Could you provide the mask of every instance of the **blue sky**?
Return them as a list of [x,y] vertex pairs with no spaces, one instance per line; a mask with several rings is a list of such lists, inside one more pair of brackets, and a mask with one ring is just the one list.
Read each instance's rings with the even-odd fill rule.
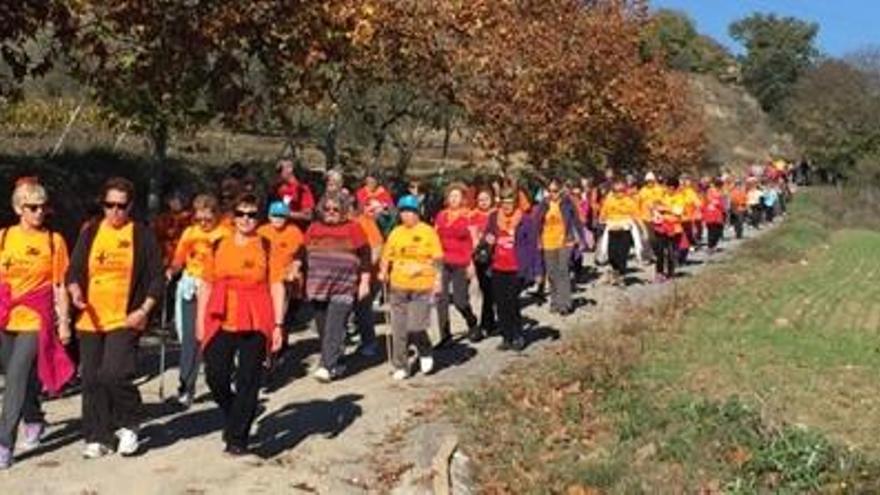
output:
[[727,36],[727,29],[730,23],[757,11],[795,17],[819,23],[820,29],[818,44],[822,51],[833,56],[844,55],[866,45],[880,45],[880,0],[651,0],[651,5],[655,8],[672,8],[687,12],[697,23],[699,31],[709,35],[734,49],[736,44]]

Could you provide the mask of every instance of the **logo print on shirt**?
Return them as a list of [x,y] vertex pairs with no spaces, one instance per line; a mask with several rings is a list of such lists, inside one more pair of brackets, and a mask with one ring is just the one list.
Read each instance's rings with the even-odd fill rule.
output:
[[256,263],[252,260],[245,260],[243,263],[243,268],[248,270],[253,269],[256,267]]
[[8,257],[2,265],[5,269],[5,271],[9,271],[11,268],[13,264],[12,259]]
[[40,251],[36,248],[32,246],[28,246],[26,250],[26,255],[29,256],[35,257],[40,255]]
[[102,266],[107,260],[107,255],[105,251],[101,251],[97,257],[96,258],[96,259]]
[[121,249],[127,249],[131,247],[131,242],[127,240],[120,240],[118,244],[118,248]]

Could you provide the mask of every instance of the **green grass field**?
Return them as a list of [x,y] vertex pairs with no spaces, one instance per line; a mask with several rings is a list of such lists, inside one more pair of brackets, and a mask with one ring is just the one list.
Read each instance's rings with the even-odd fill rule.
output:
[[874,206],[830,191],[815,190],[799,195],[785,224],[747,244],[728,261],[703,271],[646,314],[631,315],[604,329],[592,330],[556,354],[511,372],[506,378],[452,398],[449,405],[478,461],[479,475],[486,493],[702,493],[880,493],[880,449],[874,443],[880,436],[880,307],[880,240]]

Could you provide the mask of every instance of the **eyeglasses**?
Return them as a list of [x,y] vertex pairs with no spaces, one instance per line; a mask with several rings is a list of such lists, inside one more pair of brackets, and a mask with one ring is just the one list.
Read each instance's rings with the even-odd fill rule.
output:
[[235,210],[234,213],[235,217],[240,218],[246,217],[247,218],[253,220],[253,219],[257,219],[259,214],[257,211],[251,211]]
[[111,210],[115,209],[118,210],[126,210],[129,204],[126,202],[118,202],[104,201],[102,206],[106,209]]
[[41,211],[45,211],[46,209],[46,205],[44,204],[25,204],[24,203],[23,208],[31,212]]
[[340,213],[341,211],[342,210],[338,207],[325,207],[324,210],[325,213]]

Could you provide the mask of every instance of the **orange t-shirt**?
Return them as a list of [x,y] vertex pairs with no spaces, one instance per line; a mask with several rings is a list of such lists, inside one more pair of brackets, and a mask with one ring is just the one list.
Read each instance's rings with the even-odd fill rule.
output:
[[231,230],[226,226],[219,224],[207,232],[197,225],[190,226],[184,231],[176,247],[172,265],[176,268],[184,268],[189,275],[198,278],[204,278],[206,262],[210,256],[214,243],[224,236],[231,235]]
[[[0,280],[10,284],[12,298],[16,298],[47,285],[58,285],[63,284],[65,274],[69,264],[68,252],[63,238],[58,233],[52,233],[52,241],[48,231],[26,231],[17,225],[7,229],[0,249]],[[30,332],[39,330],[41,325],[39,315],[27,307],[20,306],[12,309],[6,330],[18,332],[26,331]],[[4,236],[0,231],[0,237]]]
[[271,270],[275,272],[286,274],[298,252],[301,250],[304,244],[304,236],[301,230],[293,224],[287,223],[282,229],[278,229],[270,224],[263,225],[257,230],[258,234],[269,240],[271,247],[270,258]]
[[[245,243],[240,245],[236,243],[234,236],[224,237],[212,252],[206,267],[206,281],[215,282],[223,279],[244,284],[266,284],[268,289],[269,284],[283,282],[285,273],[276,266],[268,259],[270,255],[264,246],[264,239],[259,235],[252,235],[246,239]],[[226,303],[226,313],[222,328],[228,331],[252,330],[256,327],[252,324],[249,328],[238,328],[240,305],[234,292],[230,290]],[[256,320],[251,316],[251,322]]]
[[130,222],[121,228],[115,228],[106,223],[102,223],[97,230],[89,256],[88,270],[87,309],[80,315],[76,328],[82,331],[111,331],[125,328],[134,258],[133,235],[134,224]]
[[356,222],[360,225],[364,232],[368,244],[371,249],[374,249],[382,246],[384,240],[382,235],[374,218],[367,214],[363,214],[356,217]]

